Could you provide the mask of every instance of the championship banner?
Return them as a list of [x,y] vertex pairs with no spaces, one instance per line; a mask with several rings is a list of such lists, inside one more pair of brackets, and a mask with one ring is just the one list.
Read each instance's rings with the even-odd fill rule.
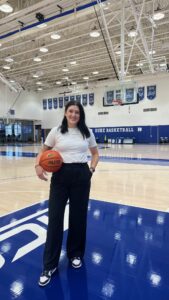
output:
[[126,88],[125,92],[126,92],[125,98],[126,102],[132,102],[134,99],[134,88]]
[[76,95],[76,101],[80,103],[81,103],[81,95]]
[[64,99],[64,106],[66,106],[66,105],[69,101],[69,96],[65,96]]
[[156,85],[151,85],[153,86],[147,86],[147,98],[150,100],[154,100],[156,97]]
[[143,100],[145,95],[145,87],[139,87],[138,90],[139,101]]
[[53,98],[53,105],[54,109],[57,109],[58,105],[58,101],[57,98]]
[[89,104],[92,105],[94,104],[94,93],[90,93],[89,96]]
[[73,95],[70,96],[70,101],[74,101],[75,100],[75,96]]
[[114,90],[112,91],[108,91],[106,97],[106,105],[112,105],[112,101],[114,100]]
[[85,106],[87,105],[87,94],[83,94],[82,97],[82,105]]
[[63,108],[63,97],[59,97],[59,108]]
[[43,109],[46,110],[47,108],[47,99],[43,99]]
[[49,98],[48,101],[48,109],[50,109],[51,111],[52,107],[52,98]]

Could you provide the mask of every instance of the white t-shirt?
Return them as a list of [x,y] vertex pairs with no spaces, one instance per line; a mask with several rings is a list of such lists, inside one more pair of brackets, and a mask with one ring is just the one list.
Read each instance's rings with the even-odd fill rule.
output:
[[88,138],[84,138],[78,128],[68,128],[68,132],[62,134],[59,127],[54,127],[49,133],[45,141],[45,145],[51,147],[60,153],[63,159],[63,162],[68,163],[73,163],[75,162],[80,163],[84,163],[88,161],[87,157],[87,153],[89,148],[92,148],[97,146],[95,138],[93,133],[91,129],[89,129],[90,133],[90,137]]

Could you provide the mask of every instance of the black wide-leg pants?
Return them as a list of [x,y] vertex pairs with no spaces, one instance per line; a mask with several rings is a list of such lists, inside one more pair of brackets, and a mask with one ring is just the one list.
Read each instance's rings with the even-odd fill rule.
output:
[[44,270],[49,270],[55,268],[58,264],[61,251],[63,235],[64,217],[64,213],[66,204],[69,198],[69,224],[67,242],[67,255],[70,260],[73,257],[78,257],[83,258],[85,250],[86,236],[86,226],[88,205],[90,189],[90,180],[92,175],[90,171],[87,163],[74,163],[66,164],[64,163],[61,169],[57,172],[52,174],[51,180],[49,202],[49,219],[47,232],[47,236],[44,253],[43,262],[44,266]]

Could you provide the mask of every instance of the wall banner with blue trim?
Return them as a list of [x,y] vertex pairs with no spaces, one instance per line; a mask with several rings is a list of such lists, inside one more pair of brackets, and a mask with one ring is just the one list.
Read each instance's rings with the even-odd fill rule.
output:
[[143,100],[145,95],[145,87],[139,87],[138,90],[139,101]]
[[69,96],[65,96],[64,99],[64,104],[66,107],[66,105],[69,101]]
[[58,101],[57,98],[53,98],[53,108],[56,109],[57,109],[58,105]]
[[46,110],[47,108],[47,99],[43,99],[43,110]]
[[75,96],[73,95],[70,96],[70,101],[74,101],[75,100]]
[[126,91],[125,100],[126,98],[126,102],[132,102],[134,99],[134,88],[126,88],[125,93]]
[[83,94],[82,97],[82,105],[85,106],[87,105],[87,94]]
[[63,108],[63,97],[59,97],[59,108]]
[[147,98],[150,100],[154,100],[156,97],[156,85],[150,85],[152,86],[147,86]]
[[112,105],[112,101],[114,100],[114,90],[110,91],[107,91],[106,100],[106,104],[108,105]]
[[92,105],[94,104],[94,93],[90,93],[89,96],[89,104]]
[[81,95],[76,95],[76,101],[80,103],[81,103]]
[[50,109],[51,111],[52,107],[52,98],[49,98],[48,101],[48,109]]

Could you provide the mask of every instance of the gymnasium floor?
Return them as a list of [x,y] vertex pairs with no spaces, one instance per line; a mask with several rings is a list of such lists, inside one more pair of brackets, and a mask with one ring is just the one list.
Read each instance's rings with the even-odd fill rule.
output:
[[157,300],[169,300],[169,263],[168,259],[169,247],[169,190],[168,186],[169,178],[169,145],[99,145],[99,150],[101,157],[97,170],[93,176],[88,217],[87,247],[85,257],[85,263],[81,269],[75,270],[69,266],[65,252],[65,241],[68,225],[67,219],[68,211],[68,204],[66,209],[64,226],[65,232],[59,271],[46,288],[39,288],[37,284],[38,278],[41,271],[41,262],[47,226],[47,204],[50,175],[48,182],[43,182],[36,178],[34,170],[34,158],[40,147],[39,145],[30,146],[26,145],[20,146],[0,146],[0,264],[0,299],[5,300],[19,299],[30,300],[31,298],[44,300],[48,299],[81,300],[111,299],[120,300]]

